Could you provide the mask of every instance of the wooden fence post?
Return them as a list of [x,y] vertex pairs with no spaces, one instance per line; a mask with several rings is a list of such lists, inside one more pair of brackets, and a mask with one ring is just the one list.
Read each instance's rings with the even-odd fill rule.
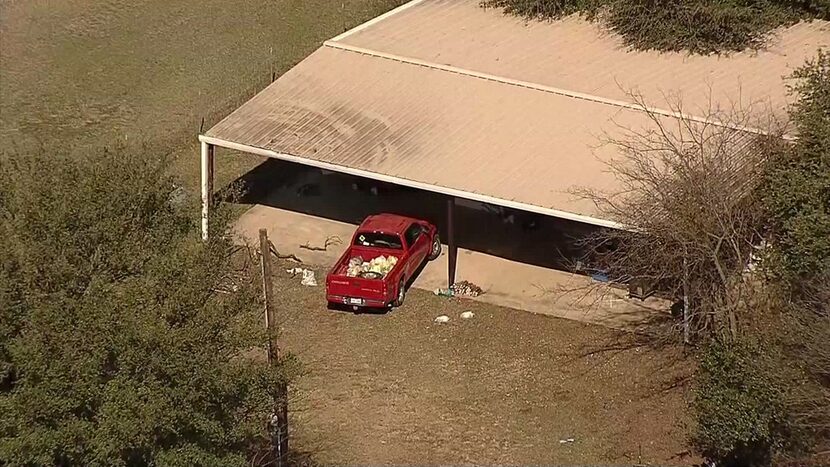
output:
[[[277,367],[281,358],[278,342],[274,341],[275,327],[271,296],[273,292],[272,285],[271,251],[266,229],[259,229],[259,236],[262,280],[266,327],[268,331],[268,364]],[[272,430],[271,446],[275,462],[277,467],[287,466],[288,456],[288,392],[287,385],[283,384],[277,390],[278,395],[275,404],[275,412],[272,422],[271,430]]]

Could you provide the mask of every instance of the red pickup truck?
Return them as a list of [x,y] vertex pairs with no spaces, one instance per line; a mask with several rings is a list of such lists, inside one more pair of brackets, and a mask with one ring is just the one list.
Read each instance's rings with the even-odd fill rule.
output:
[[355,307],[372,307],[377,308],[402,305],[405,297],[407,281],[412,278],[424,261],[436,259],[441,253],[441,245],[436,227],[425,221],[391,214],[380,214],[367,217],[357,229],[348,248],[327,275],[326,280],[327,301],[332,305],[345,305]]

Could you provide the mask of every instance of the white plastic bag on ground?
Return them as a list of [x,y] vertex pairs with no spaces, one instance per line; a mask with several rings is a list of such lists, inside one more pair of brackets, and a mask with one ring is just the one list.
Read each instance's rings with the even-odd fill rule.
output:
[[308,269],[304,269],[302,273],[302,277],[301,284],[305,286],[317,286],[317,283],[314,271]]
[[450,319],[449,317],[445,315],[441,315],[441,316],[436,317],[434,321],[436,323],[446,323],[450,321]]
[[463,319],[469,319],[473,317],[474,315],[474,313],[470,311],[464,311],[466,312],[462,312],[460,316]]
[[302,275],[301,284],[305,286],[318,286],[316,279],[315,274],[313,270],[297,267],[289,269],[285,271],[293,276],[300,274]]

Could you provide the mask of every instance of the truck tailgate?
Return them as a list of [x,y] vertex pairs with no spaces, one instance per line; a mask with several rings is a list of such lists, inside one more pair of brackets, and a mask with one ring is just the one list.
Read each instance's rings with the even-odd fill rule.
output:
[[[355,277],[350,277],[343,275],[332,275],[328,283],[328,288],[327,295],[345,304],[353,304],[358,305],[369,304],[375,306],[384,306],[387,298],[385,293],[383,281],[379,279],[370,279]],[[350,299],[362,299],[365,303],[355,301]]]

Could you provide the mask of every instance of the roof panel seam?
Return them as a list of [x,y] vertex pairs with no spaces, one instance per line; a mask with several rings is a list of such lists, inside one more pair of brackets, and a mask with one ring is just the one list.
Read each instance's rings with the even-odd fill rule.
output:
[[[760,135],[766,135],[769,133],[761,129],[744,126],[732,125],[720,121],[674,111],[606,98],[589,94],[503,77],[461,68],[373,50],[338,42],[326,41],[322,46],[330,48],[423,67],[504,84],[602,104],[640,112],[646,112],[667,117],[692,121],[703,124],[707,124]],[[790,135],[784,139],[794,139]]]

